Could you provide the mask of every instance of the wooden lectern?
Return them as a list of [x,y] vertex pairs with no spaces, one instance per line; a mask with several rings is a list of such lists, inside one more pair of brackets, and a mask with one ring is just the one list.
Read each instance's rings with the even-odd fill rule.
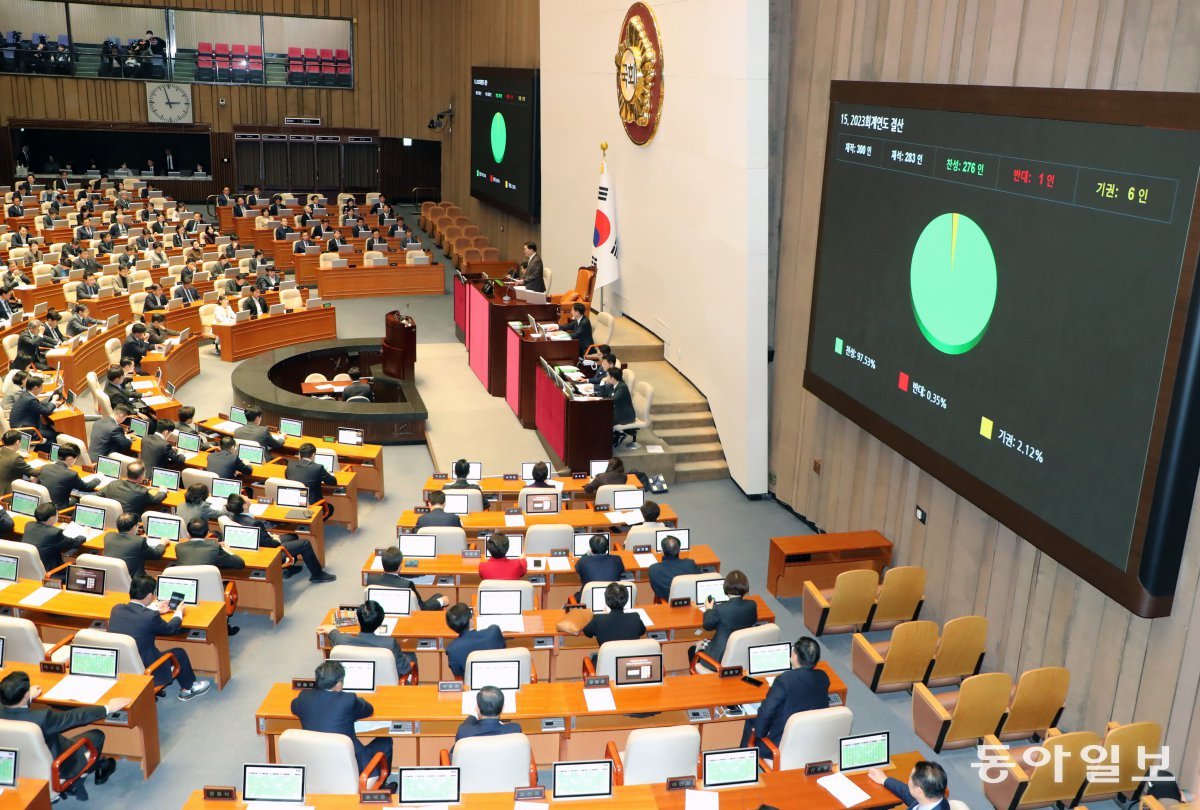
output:
[[385,335],[382,347],[382,366],[384,374],[395,379],[410,380],[414,378],[417,339],[415,322],[411,317],[402,315],[399,311],[391,311],[385,317]]

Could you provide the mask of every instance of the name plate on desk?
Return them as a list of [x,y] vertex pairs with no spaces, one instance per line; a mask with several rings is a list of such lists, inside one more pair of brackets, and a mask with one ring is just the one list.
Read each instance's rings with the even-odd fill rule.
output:
[[568,613],[572,611],[585,609],[587,606],[583,604],[579,603],[568,603],[563,606],[564,612]]
[[435,480],[448,480],[448,473],[435,473],[431,476]]
[[461,681],[438,681],[438,693],[461,693],[464,689],[464,683]]
[[551,557],[565,557],[569,556],[569,549],[565,548],[557,548],[551,550]]
[[833,763],[830,759],[823,761],[813,762],[805,765],[805,776],[818,776],[833,773]]
[[687,607],[691,605],[692,601],[689,597],[670,598],[670,607]]
[[596,675],[594,676],[589,676],[584,679],[584,688],[608,688],[610,680],[608,675]]
[[63,590],[63,582],[59,580],[51,578],[46,578],[42,580],[41,587],[57,590]]
[[417,514],[426,514],[431,512],[430,507],[419,507],[414,507],[414,512]]
[[521,509],[519,508],[505,508],[505,515],[518,515],[522,514]]
[[589,476],[588,473],[578,472],[574,472],[571,477],[575,480],[584,480],[590,477]]
[[632,551],[636,554],[643,553],[651,553],[651,546],[647,544],[645,545],[635,545]]
[[733,665],[735,666],[721,667],[719,673],[719,677],[723,679],[729,678],[740,677],[743,673],[743,667],[739,665]]
[[610,508],[608,505],[600,504],[595,504],[592,509],[596,512],[606,512],[610,510]]
[[316,689],[316,682],[315,678],[293,678],[291,681],[293,690]]
[[61,662],[41,661],[43,662],[39,662],[39,669],[41,673],[60,674],[66,674],[66,664]]
[[237,801],[237,788],[230,786],[205,786],[203,789],[203,798],[208,801]]
[[516,474],[507,473],[503,475],[503,480],[508,481],[513,481],[518,480],[518,475]]
[[480,559],[482,553],[481,549],[475,548],[477,549],[463,549],[461,555],[463,559]]
[[359,795],[360,804],[391,804],[393,795],[390,791],[383,790],[377,791],[361,791]]
[[696,778],[692,776],[677,777],[669,778],[666,783],[666,787],[667,791],[676,791],[680,790],[693,789],[696,783]]
[[537,786],[535,787],[519,787],[514,789],[514,801],[535,800],[542,800],[546,798],[545,786]]

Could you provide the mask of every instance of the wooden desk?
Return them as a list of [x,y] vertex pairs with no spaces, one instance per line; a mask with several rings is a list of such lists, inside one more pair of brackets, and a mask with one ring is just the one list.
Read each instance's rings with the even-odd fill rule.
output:
[[558,383],[559,376],[539,363],[535,373],[536,425],[538,432],[560,461],[574,471],[588,470],[590,460],[604,458],[612,453],[613,400],[604,398],[581,398],[569,396]]
[[502,278],[518,266],[518,262],[509,260],[499,261],[478,261],[470,262],[464,261],[461,269],[464,274],[479,274],[489,278]]
[[[485,497],[514,503],[521,489],[525,487],[524,481],[520,479],[506,479],[502,476],[485,476],[478,483]],[[561,483],[562,487],[559,491],[565,504],[576,505],[584,501],[594,501],[595,495],[585,491],[584,487],[591,478],[577,479],[573,477],[556,476],[549,480]],[[430,492],[440,491],[453,479],[432,477],[427,479],[423,487],[422,496],[427,502]],[[636,487],[641,487],[639,479],[633,475],[627,475],[626,484]],[[492,506],[498,506],[497,502],[493,501]]]
[[[613,798],[601,800],[564,800],[560,802],[549,801],[550,806],[565,808],[569,810],[609,810],[616,805],[628,810],[658,810],[652,789],[649,785],[615,787]],[[514,805],[513,792],[504,793],[478,794],[463,794],[459,803],[452,805],[457,810],[513,810]],[[303,803],[318,810],[363,810],[357,795],[307,794]],[[248,806],[243,802],[205,801],[202,790],[197,790],[190,797],[182,810],[242,810]],[[542,806],[542,800],[536,806]]]
[[[145,778],[149,778],[161,761],[158,720],[153,676],[121,674],[101,700],[105,701],[115,698],[128,698],[131,702],[124,717],[117,716],[69,732],[69,736],[76,736],[86,730],[97,729],[105,733],[104,755],[120,757],[140,763]],[[32,685],[41,688],[43,694],[35,702],[41,706],[70,709],[89,704],[47,701],[45,695],[66,676],[40,672],[37,663],[9,662],[0,670],[0,678],[17,671],[28,673]],[[0,805],[7,807],[7,790],[0,798]]]
[[[469,538],[477,537],[481,532],[504,531],[522,534],[524,528],[532,525],[545,524],[571,525],[576,532],[607,532],[624,531],[627,527],[622,523],[613,524],[607,517],[608,512],[598,512],[593,509],[571,509],[556,514],[534,515],[524,514],[524,527],[506,527],[505,515],[498,512],[488,511],[473,512],[459,517],[461,524]],[[414,533],[419,516],[412,508],[403,512],[397,522],[398,531]],[[668,528],[676,527],[678,519],[672,508],[666,504],[660,504],[660,521]]]
[[125,324],[119,323],[113,328],[103,331],[95,337],[69,349],[53,349],[46,352],[47,362],[51,365],[60,365],[67,389],[78,392],[84,390],[87,372],[91,371],[99,375],[108,368],[109,364],[105,343],[114,337],[123,343],[125,338]]
[[319,267],[320,255],[324,251],[322,245],[322,251],[315,253],[293,254],[291,267],[293,268],[297,285],[302,286],[312,286],[317,284],[317,271]]
[[281,273],[294,269],[297,256],[294,252],[294,240],[276,240],[272,232],[270,243],[271,249],[264,251],[273,257],[275,266],[279,269]]
[[531,429],[536,428],[536,377],[539,367],[539,361],[543,359],[552,365],[573,365],[578,362],[581,350],[576,339],[554,340],[546,336],[536,337],[530,335],[527,323],[517,328],[510,323],[506,332],[507,345],[505,399],[524,428]]
[[89,308],[89,317],[103,322],[113,315],[118,315],[123,331],[123,325],[133,319],[128,295],[114,295],[103,298],[81,299],[79,303],[86,303]]
[[302,343],[326,339],[337,339],[337,317],[335,307],[325,307],[317,310],[299,310],[277,315],[265,315],[253,320],[232,324],[213,324],[213,331],[221,344],[221,359],[231,363],[269,350]]
[[[340,395],[345,388],[354,383],[350,380],[330,380],[326,382],[312,382],[304,381],[301,385],[301,393],[307,396]],[[360,382],[371,382],[373,378],[368,376],[360,377]]]
[[51,801],[49,783],[43,780],[20,778],[15,788],[5,788],[2,797],[5,807],[9,810],[51,810]]
[[557,304],[531,304],[514,297],[506,303],[499,292],[492,298],[485,297],[480,284],[468,284],[466,288],[466,341],[471,369],[492,396],[504,396],[506,391],[507,353],[506,330],[509,321],[526,322],[530,314],[538,321],[557,322],[559,309]]
[[170,383],[178,387],[200,374],[199,348],[202,337],[195,331],[181,344],[174,347],[165,355],[160,352],[151,352],[143,359],[142,368],[147,374],[152,376],[161,368],[164,383]]
[[400,263],[395,265],[336,269],[318,267],[316,274],[317,295],[323,299],[332,299],[402,295],[441,295],[445,293],[444,267],[440,264],[414,265]]
[[837,576],[844,571],[872,569],[879,573],[892,561],[892,543],[878,532],[872,531],[777,537],[770,539],[767,579],[767,590],[779,598],[802,596],[804,580],[812,580],[821,590],[834,587]]
[[22,285],[16,288],[17,295],[21,302],[23,312],[33,312],[36,305],[46,303],[49,307],[57,310],[67,316],[67,302],[61,283],[46,282],[38,286],[31,286]]

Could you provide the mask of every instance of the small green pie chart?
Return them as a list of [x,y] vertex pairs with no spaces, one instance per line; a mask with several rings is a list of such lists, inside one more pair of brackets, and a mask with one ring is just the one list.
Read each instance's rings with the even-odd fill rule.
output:
[[987,236],[977,223],[965,215],[957,213],[944,213],[926,224],[916,243],[911,259],[910,286],[914,316],[921,333],[932,346],[945,354],[956,355],[967,353],[979,343],[986,331],[995,306],[998,280],[995,258]]
[[505,154],[507,138],[507,129],[505,120],[502,113],[498,112],[494,114],[491,124],[490,135],[491,148],[494,160],[497,164],[501,163]]

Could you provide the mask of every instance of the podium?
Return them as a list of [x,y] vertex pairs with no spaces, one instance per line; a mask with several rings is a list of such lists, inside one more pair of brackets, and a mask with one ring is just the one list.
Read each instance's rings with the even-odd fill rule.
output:
[[540,360],[544,359],[552,365],[576,365],[581,350],[577,340],[554,340],[546,336],[532,336],[528,328],[509,324],[507,336],[506,378],[505,399],[524,427],[530,429],[536,428],[535,393],[535,382]]
[[415,320],[394,310],[385,316],[385,335],[382,345],[382,366],[384,374],[395,379],[410,380],[414,378],[417,339]]

